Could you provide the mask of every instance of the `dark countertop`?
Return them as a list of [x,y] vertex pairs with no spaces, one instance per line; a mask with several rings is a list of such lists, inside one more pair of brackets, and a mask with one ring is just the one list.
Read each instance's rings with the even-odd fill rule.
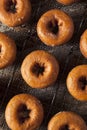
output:
[[[66,87],[66,81],[67,75],[72,68],[80,64],[82,64],[87,63],[87,61],[82,55],[80,52],[79,47],[79,38],[82,33],[87,26],[87,18],[84,16],[87,14],[83,13],[86,11],[87,1],[85,0],[82,2],[78,3],[68,6],[64,6],[60,4],[57,3],[56,0],[31,0],[32,2],[32,11],[31,20],[25,25],[20,26],[15,28],[9,28],[4,25],[0,23],[0,32],[4,32],[14,39],[16,42],[18,50],[17,57],[15,62],[12,66],[8,67],[5,69],[0,70],[0,130],[9,130],[5,122],[4,115],[4,113],[6,105],[11,98],[15,95],[21,93],[28,93],[33,95],[37,97],[42,103],[44,107],[45,115],[45,117],[42,125],[40,129],[37,130],[44,130],[47,128],[47,124],[51,117],[56,113],[62,111],[71,111],[75,112],[83,117],[87,124],[87,102],[82,102],[78,101],[71,96],[68,92],[67,88]],[[59,76],[55,84],[47,88],[38,90],[39,89],[33,89],[28,86],[24,81],[22,78],[20,71],[21,64],[23,60],[26,55],[34,50],[38,50],[36,49],[41,49],[46,50],[55,55],[58,60],[60,64],[60,71]],[[67,43],[63,45],[55,47],[49,47],[43,44],[39,39],[36,32],[36,25],[38,20],[42,14],[50,9],[54,9],[52,8],[57,8],[63,10],[67,13],[73,18],[75,25],[75,30],[73,38]]]

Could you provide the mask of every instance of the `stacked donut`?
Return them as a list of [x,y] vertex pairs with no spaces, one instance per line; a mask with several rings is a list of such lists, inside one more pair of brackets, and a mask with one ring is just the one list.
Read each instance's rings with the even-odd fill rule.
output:
[[[43,120],[44,114],[43,106],[37,98],[29,94],[20,94],[15,96],[11,99],[7,105],[6,109],[5,114],[6,121],[10,129],[15,130],[34,130],[38,128],[41,124]],[[33,88],[39,88],[39,89],[47,87],[53,84],[54,84],[57,79],[59,72],[59,63],[55,57],[50,53],[46,51],[42,50],[38,50],[32,52],[25,57],[21,66],[21,73],[23,78],[28,85]],[[72,38],[74,31],[74,24],[72,18],[67,14],[63,11],[58,9],[52,9],[43,14],[39,20],[37,24],[37,34],[41,41],[45,44],[49,46],[57,46],[66,43]],[[22,24],[28,21],[30,17],[31,13],[31,4],[29,0],[1,0],[0,3],[0,21],[10,27],[14,27]],[[67,87],[72,96],[79,100],[83,101],[87,101],[87,65],[81,65],[76,67],[68,74],[67,81]],[[85,123],[82,118],[78,115],[72,112],[68,112],[64,111],[55,115],[50,121],[48,125],[48,130],[87,130],[87,127]],[[2,33],[0,33],[0,69],[4,68],[9,65],[11,65],[14,61],[16,57],[16,51],[17,51],[15,42],[8,36]],[[80,49],[83,55],[87,58],[87,30],[86,30],[81,37],[80,44]],[[67,5],[76,2],[80,1],[78,0],[57,0],[57,2]]]

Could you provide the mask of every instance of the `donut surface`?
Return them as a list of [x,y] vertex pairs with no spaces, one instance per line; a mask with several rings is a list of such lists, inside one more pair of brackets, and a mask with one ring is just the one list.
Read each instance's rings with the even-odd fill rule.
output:
[[43,108],[39,100],[33,96],[28,94],[21,94],[14,96],[9,102],[6,108],[5,115],[6,121],[10,129],[15,130],[34,130],[38,128],[42,122],[43,118]]
[[23,79],[25,80],[27,84],[34,88],[43,88],[48,86],[52,84],[56,81],[59,71],[59,65],[57,61],[54,56],[53,56],[49,53],[45,51],[41,50],[36,50],[38,51],[35,51],[31,53],[27,56],[26,57],[23,62],[21,67],[21,71]]
[[67,79],[67,86],[68,90],[72,96],[78,100],[85,101],[87,101],[87,65],[80,65],[76,67],[69,72]]
[[67,42],[70,40],[73,34],[74,30],[74,25],[71,17],[66,14],[66,13],[62,11],[57,9],[52,9],[54,10],[51,10],[42,15],[38,22],[37,27],[37,33],[42,42],[46,44],[46,45],[53,46],[54,46],[66,43]]
[[16,57],[16,45],[14,41],[9,37],[7,35],[0,32],[0,69],[1,69],[7,66],[12,64],[14,61]]
[[84,57],[87,58],[87,28],[82,35],[80,39],[80,50]]
[[48,130],[87,130],[87,127],[83,119],[78,115],[72,112],[59,112],[59,113],[53,116],[48,125]]
[[66,5],[67,5],[80,1],[78,0],[56,0],[60,3]]
[[31,11],[31,5],[30,0],[0,0],[0,21],[6,25],[9,26],[14,27],[22,24],[28,21],[30,17]]

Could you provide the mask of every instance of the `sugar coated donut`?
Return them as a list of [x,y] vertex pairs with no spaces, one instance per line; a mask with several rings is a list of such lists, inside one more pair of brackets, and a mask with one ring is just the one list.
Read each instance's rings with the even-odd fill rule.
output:
[[78,115],[72,112],[59,112],[59,113],[53,116],[48,125],[48,130],[87,130],[87,128],[86,124],[82,118]]
[[28,94],[20,94],[15,96],[8,102],[10,103],[8,103],[6,108],[5,115],[6,121],[10,129],[15,130],[33,130],[37,129],[40,125],[43,119],[43,108],[39,100],[33,96]]
[[67,5],[71,4],[75,2],[78,2],[80,0],[57,0],[58,2],[62,4]]
[[36,50],[38,51],[35,51],[31,53],[27,56],[26,57],[23,62],[21,67],[21,71],[23,79],[25,80],[28,85],[34,88],[44,88],[48,86],[53,84],[56,80],[59,72],[59,65],[55,57],[53,56],[49,53],[45,51],[41,50]]
[[31,11],[31,5],[30,0],[0,0],[0,21],[8,26],[14,27],[22,24],[26,22],[27,22],[30,17]]
[[37,27],[37,33],[42,42],[46,44],[46,45],[53,46],[54,46],[66,43],[67,42],[70,40],[73,34],[74,30],[74,26],[72,18],[69,16],[64,12],[58,9],[54,9],[52,10],[51,10],[42,15],[38,22]]
[[82,35],[80,39],[80,50],[84,57],[87,58],[87,28]]
[[67,86],[68,90],[72,96],[78,100],[85,101],[87,101],[87,65],[80,65],[76,67],[69,72],[67,79]]
[[9,65],[11,65],[14,61],[16,57],[16,45],[14,41],[9,37],[7,35],[0,32],[0,69],[4,68]]

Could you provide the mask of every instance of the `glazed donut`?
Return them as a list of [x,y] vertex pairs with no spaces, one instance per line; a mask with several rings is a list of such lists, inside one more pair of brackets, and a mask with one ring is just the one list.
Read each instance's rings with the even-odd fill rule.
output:
[[86,124],[82,118],[78,115],[72,112],[61,112],[57,113],[57,114],[53,116],[48,125],[48,130],[87,130],[87,128]]
[[80,0],[58,0],[56,1],[62,4],[67,5],[71,4],[75,2],[78,2]]
[[14,96],[9,102],[7,105],[5,112],[5,118],[8,125],[10,129],[15,130],[34,130],[39,127],[42,122],[43,118],[43,108],[39,100],[34,97],[34,96],[26,94],[21,94]]
[[66,43],[67,42],[70,40],[73,34],[74,30],[74,25],[72,20],[71,17],[70,17],[65,13],[63,11],[56,9],[52,9],[54,10],[51,10],[42,15],[38,22],[37,27],[37,33],[42,42],[46,44],[46,45],[53,46],[54,46]]
[[87,58],[87,28],[82,35],[80,39],[80,50],[84,57]]
[[85,101],[87,101],[87,65],[80,65],[71,70],[71,72],[69,72],[67,79],[67,86],[68,90],[72,96],[78,100]]
[[6,25],[12,27],[14,27],[22,24],[28,21],[30,17],[31,11],[31,5],[30,0],[0,0],[0,21]]
[[7,66],[12,64],[14,61],[16,57],[16,45],[14,41],[9,37],[7,35],[0,32],[0,69],[1,69]]
[[59,66],[57,60],[49,53],[45,51],[41,50],[36,50],[38,51],[35,51],[29,54],[24,60],[21,67],[21,71],[23,79],[25,80],[27,84],[33,88],[44,88],[52,84],[56,81],[59,71]]

